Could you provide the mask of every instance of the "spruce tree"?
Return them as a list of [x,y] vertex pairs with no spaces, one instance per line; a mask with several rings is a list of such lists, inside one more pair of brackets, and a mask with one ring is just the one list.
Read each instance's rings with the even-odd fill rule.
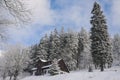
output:
[[64,53],[62,53],[62,56],[65,58],[63,58],[66,62],[66,63],[68,66],[69,70],[76,70],[76,64],[77,62],[75,58],[77,47],[77,43],[76,39],[75,34],[72,30],[69,30],[65,35],[64,42],[65,40],[64,45],[65,43]]
[[120,35],[119,34],[115,34],[113,40],[112,44],[113,42],[112,46],[113,44],[113,56],[114,62],[113,60],[114,65],[120,65]]
[[52,42],[52,54],[50,56],[51,59],[57,58],[57,59],[61,58],[60,55],[61,51],[60,53],[60,41],[57,29],[54,29]]
[[57,59],[54,59],[51,66],[50,67],[49,71],[47,72],[51,74],[49,75],[56,75],[61,73],[63,71],[61,71],[59,66],[58,61]]
[[77,68],[82,69],[88,68],[88,67],[92,62],[92,57],[90,51],[90,42],[89,35],[86,30],[82,27],[80,33],[78,33],[78,53],[76,59],[77,57]]
[[47,60],[48,55],[47,50],[48,52],[48,42],[49,38],[48,38],[47,34],[43,37],[42,37],[38,46],[37,57],[41,58],[39,59],[43,59]]
[[50,56],[53,52],[52,53],[53,49],[52,43],[53,39],[53,38],[52,31],[49,37],[47,36],[48,35],[44,36],[43,41],[43,47],[47,54],[47,60],[50,60]]
[[100,67],[101,71],[104,71],[104,68],[107,63],[108,63],[109,59],[113,58],[111,56],[111,46],[108,33],[107,31],[107,27],[105,18],[103,17],[105,17],[102,13],[104,12],[100,10],[102,9],[101,8],[99,4],[95,2],[93,8],[92,12],[90,12],[94,15],[91,17],[91,21],[90,21],[92,25],[91,32],[91,37],[90,37],[92,42],[91,43],[91,51],[93,59],[93,61],[96,67]]
[[30,56],[30,61],[28,65],[28,69],[31,70],[31,69],[36,67],[35,64],[36,66],[37,53],[38,49],[38,45],[36,43],[33,47],[32,45],[30,52],[29,50]]
[[60,55],[61,57],[65,62],[68,67],[69,70],[75,70],[76,68],[76,61],[75,57],[77,49],[77,40],[76,42],[77,39],[74,33],[75,32],[73,32],[69,30],[68,32],[64,32],[63,27],[60,34],[60,53],[61,51]]
[[83,40],[81,37],[81,35],[82,34],[78,33],[78,50],[77,48],[78,52],[76,56],[77,64],[76,63],[77,68],[80,68],[80,62],[83,58],[82,59],[81,53],[82,53],[84,49]]

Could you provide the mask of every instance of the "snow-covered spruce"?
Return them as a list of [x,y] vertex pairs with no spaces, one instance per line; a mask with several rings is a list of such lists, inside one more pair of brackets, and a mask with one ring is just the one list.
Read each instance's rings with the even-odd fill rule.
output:
[[105,21],[104,16],[102,13],[103,13],[101,10],[101,8],[99,4],[95,2],[93,8],[92,12],[90,12],[94,15],[91,17],[91,21],[90,21],[92,25],[91,32],[91,37],[90,37],[92,42],[91,43],[91,51],[93,59],[93,61],[95,65],[96,68],[99,67],[101,68],[101,71],[104,71],[104,68],[107,63],[108,67],[110,67],[112,63],[111,47],[111,44],[109,39],[109,35],[107,31],[106,19]]
[[112,48],[113,52],[113,65],[119,65],[120,67],[120,35],[119,34],[115,34],[113,40],[112,44],[113,42],[112,46],[113,44],[113,50]]
[[63,71],[61,71],[59,66],[58,61],[57,59],[54,59],[52,64],[51,65],[49,71],[47,72],[51,74],[49,75],[53,75],[62,74]]
[[90,50],[90,42],[89,35],[86,30],[82,27],[80,33],[78,33],[78,47],[77,51],[78,51],[76,56],[78,57],[76,57],[77,61],[77,68],[82,69],[88,69],[88,68],[92,63],[92,58]]

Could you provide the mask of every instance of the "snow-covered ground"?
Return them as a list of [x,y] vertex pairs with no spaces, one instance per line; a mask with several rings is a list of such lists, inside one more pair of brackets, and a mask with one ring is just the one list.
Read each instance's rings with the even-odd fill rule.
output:
[[43,75],[45,76],[33,76],[27,77],[23,79],[20,80],[120,80],[120,67],[112,67],[114,68],[107,69],[103,72],[98,71],[100,70],[95,70],[92,72],[82,71],[78,71],[64,74],[53,76]]

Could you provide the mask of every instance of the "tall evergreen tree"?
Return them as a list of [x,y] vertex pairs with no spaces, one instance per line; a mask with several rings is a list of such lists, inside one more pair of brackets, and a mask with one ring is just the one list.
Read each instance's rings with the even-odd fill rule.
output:
[[81,53],[82,53],[84,49],[83,40],[81,37],[81,35],[82,34],[78,33],[78,50],[77,48],[78,52],[76,56],[77,64],[76,63],[77,68],[80,68],[80,62],[83,58],[82,59]]
[[111,46],[108,33],[107,30],[106,20],[104,19],[104,15],[102,14],[103,12],[102,13],[101,8],[99,4],[95,2],[93,8],[92,12],[90,12],[94,15],[91,17],[91,21],[90,21],[92,25],[91,32],[91,37],[90,37],[92,41],[91,46],[91,51],[93,59],[93,61],[95,65],[95,66],[99,66],[102,72],[103,70],[104,72],[104,68],[105,64],[107,64],[111,56]]
[[65,40],[65,36],[64,27],[62,27],[62,28],[59,35],[60,36],[59,40],[60,38],[60,50],[62,54],[62,50],[65,46],[66,41],[63,40]]
[[30,54],[30,61],[28,65],[28,69],[31,70],[33,68],[35,68],[36,62],[37,53],[38,49],[38,45],[36,44],[33,46],[32,46],[29,52]]
[[46,59],[47,61],[48,53],[47,52],[49,48],[48,47],[48,42],[49,38],[48,38],[47,34],[42,38],[41,39],[37,49],[38,50],[37,53],[37,57],[39,57],[41,59]]
[[76,53],[75,50],[76,52],[77,46],[76,47],[77,43],[75,39],[76,39],[75,36],[74,32],[70,31],[69,30],[66,34],[65,32],[64,41],[64,48],[63,49],[64,53],[63,51],[62,56],[68,66],[69,70],[75,70],[76,68],[76,61],[75,57]]
[[36,66],[37,61],[40,59],[46,59],[47,60],[48,59],[48,55],[47,51],[49,50],[48,45],[48,39],[49,39],[47,35],[45,35],[45,36],[41,38],[40,43],[35,45],[31,47],[30,54],[31,52],[30,60],[31,58],[30,64],[28,66],[29,69],[35,68]]
[[61,58],[60,55],[61,51],[60,53],[60,41],[58,32],[56,28],[55,27],[52,37],[52,45],[51,43],[52,46],[50,58],[53,59],[57,58],[57,59]]
[[41,46],[43,50],[45,50],[47,54],[47,55],[46,59],[49,60],[50,59],[50,55],[54,52],[52,52],[53,48],[52,44],[53,38],[53,34],[51,33],[49,37],[46,35],[41,39],[39,46]]
[[116,65],[120,65],[120,35],[119,34],[115,34],[113,40],[112,44],[113,42],[112,46],[113,44],[113,56],[114,62],[113,60],[115,66]]
[[89,68],[88,67],[91,63],[92,65],[92,57],[90,51],[90,41],[89,36],[86,30],[82,27],[80,33],[78,33],[78,48],[77,61],[77,67],[81,69]]

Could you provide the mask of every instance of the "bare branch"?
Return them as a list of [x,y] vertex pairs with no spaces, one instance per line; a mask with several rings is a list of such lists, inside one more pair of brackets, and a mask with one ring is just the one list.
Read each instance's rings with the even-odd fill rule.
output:
[[7,28],[12,26],[10,25],[15,26],[20,25],[21,26],[23,24],[30,22],[31,18],[30,20],[30,10],[27,10],[25,5],[23,4],[22,0],[0,0],[0,11],[1,9],[0,18],[1,16],[0,21],[0,39],[3,39],[6,34],[5,31],[3,33],[2,29],[7,29]]
[[7,9],[8,9],[10,14],[16,19],[21,22],[25,23],[29,21],[30,19],[29,14],[30,16],[30,11],[26,9],[23,3],[19,0],[4,0],[5,5]]

